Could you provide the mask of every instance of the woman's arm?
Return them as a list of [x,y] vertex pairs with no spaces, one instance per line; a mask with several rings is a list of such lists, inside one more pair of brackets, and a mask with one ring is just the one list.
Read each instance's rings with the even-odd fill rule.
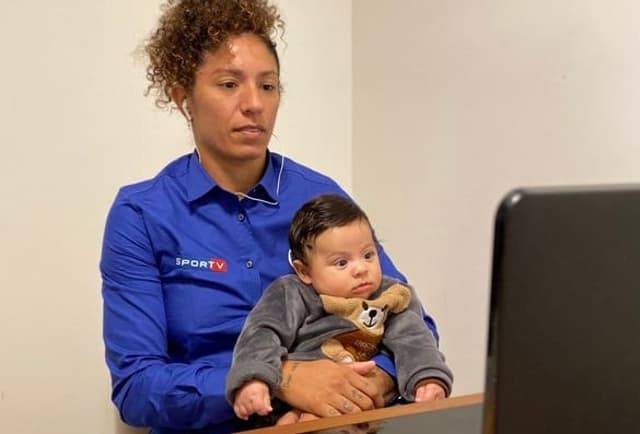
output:
[[182,429],[202,427],[223,422],[234,416],[224,397],[225,379],[229,368],[214,365],[205,361],[198,363],[172,363],[168,353],[166,317],[162,286],[152,247],[141,211],[127,200],[121,193],[110,211],[105,230],[101,263],[103,282],[102,289],[104,313],[103,334],[106,350],[106,359],[112,378],[112,398],[125,422],[137,426],[159,426]]

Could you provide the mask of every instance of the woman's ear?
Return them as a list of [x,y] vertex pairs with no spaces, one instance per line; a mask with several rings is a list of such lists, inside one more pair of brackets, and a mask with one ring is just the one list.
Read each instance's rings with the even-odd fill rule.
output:
[[312,285],[312,280],[309,271],[308,266],[304,264],[300,259],[294,259],[293,262],[293,266],[297,276],[298,276],[301,281],[308,285]]
[[178,109],[187,120],[189,122],[191,122],[192,118],[188,105],[187,97],[187,93],[182,85],[177,84],[172,87],[171,92],[171,96],[174,103]]

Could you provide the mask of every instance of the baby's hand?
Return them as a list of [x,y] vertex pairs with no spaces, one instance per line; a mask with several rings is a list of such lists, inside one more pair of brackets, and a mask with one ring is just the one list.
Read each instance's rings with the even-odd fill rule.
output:
[[247,420],[249,416],[255,413],[264,416],[272,411],[270,400],[269,388],[265,383],[259,380],[252,380],[245,383],[236,393],[233,408],[236,415],[239,419]]
[[417,402],[424,402],[438,400],[446,398],[446,393],[442,386],[437,383],[431,382],[427,379],[427,380],[420,381],[416,387],[415,400]]

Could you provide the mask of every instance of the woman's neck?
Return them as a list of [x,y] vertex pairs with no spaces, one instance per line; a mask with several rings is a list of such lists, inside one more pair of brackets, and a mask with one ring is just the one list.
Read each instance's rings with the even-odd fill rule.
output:
[[219,161],[211,158],[207,158],[199,154],[201,163],[206,172],[213,178],[220,187],[227,191],[235,193],[246,193],[258,183],[262,176],[266,166],[266,155],[262,158],[254,160],[244,161]]

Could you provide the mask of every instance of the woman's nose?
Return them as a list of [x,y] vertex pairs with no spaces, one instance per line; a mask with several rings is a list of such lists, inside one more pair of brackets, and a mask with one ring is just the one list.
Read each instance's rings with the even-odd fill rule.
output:
[[241,98],[241,110],[245,113],[257,113],[261,112],[264,106],[261,93],[259,88],[255,85],[248,85],[242,93]]

